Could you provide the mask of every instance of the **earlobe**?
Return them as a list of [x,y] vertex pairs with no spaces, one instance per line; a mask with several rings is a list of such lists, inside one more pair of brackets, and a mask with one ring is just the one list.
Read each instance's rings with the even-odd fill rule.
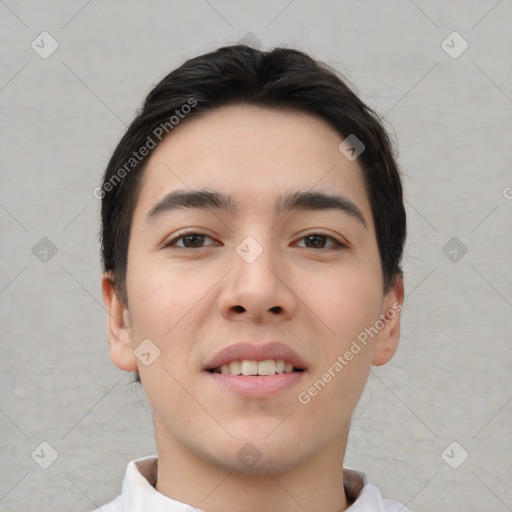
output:
[[114,282],[111,277],[110,273],[105,273],[102,278],[102,289],[103,297],[108,316],[108,331],[110,352],[111,358],[116,366],[123,370],[132,372],[138,370],[137,360],[133,353],[132,325],[130,315],[126,306],[119,298],[116,292]]
[[383,327],[379,331],[376,341],[376,345],[372,365],[379,366],[385,364],[392,358],[396,351],[398,346],[400,335],[400,316],[404,298],[404,288],[402,276],[397,275],[392,286],[384,298],[382,311],[380,316]]

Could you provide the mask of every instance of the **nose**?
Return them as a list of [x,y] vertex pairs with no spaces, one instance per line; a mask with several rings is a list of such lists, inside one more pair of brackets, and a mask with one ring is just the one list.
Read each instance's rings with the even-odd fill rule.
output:
[[289,267],[286,264],[286,254],[278,254],[276,249],[271,247],[270,243],[264,246],[256,242],[251,236],[247,243],[239,245],[231,258],[232,269],[227,275],[223,283],[219,298],[219,307],[224,318],[236,321],[252,321],[256,323],[261,323],[286,320],[293,316],[297,308],[297,299],[292,289],[293,285]]

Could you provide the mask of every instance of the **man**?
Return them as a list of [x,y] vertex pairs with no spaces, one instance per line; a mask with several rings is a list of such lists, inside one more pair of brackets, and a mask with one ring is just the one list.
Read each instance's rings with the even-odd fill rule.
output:
[[152,91],[113,154],[97,196],[102,198],[103,295],[109,315],[109,341],[112,361],[123,370],[137,372],[153,410],[158,456],[130,462],[120,496],[100,510],[244,512],[269,510],[318,512],[407,510],[398,503],[382,499],[379,492],[361,473],[342,469],[351,416],[363,390],[371,365],[383,365],[393,356],[399,340],[400,316],[404,293],[400,263],[405,237],[405,218],[400,177],[389,140],[377,116],[328,67],[295,50],[280,48],[267,52],[234,45],[190,60],[164,78]]

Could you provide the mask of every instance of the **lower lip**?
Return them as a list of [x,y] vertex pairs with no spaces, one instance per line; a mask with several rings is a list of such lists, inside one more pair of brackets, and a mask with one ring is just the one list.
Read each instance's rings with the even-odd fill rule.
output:
[[306,371],[294,372],[277,374],[265,376],[249,376],[214,373],[207,372],[209,376],[215,382],[234,393],[243,397],[256,398],[270,397],[295,386],[305,377]]

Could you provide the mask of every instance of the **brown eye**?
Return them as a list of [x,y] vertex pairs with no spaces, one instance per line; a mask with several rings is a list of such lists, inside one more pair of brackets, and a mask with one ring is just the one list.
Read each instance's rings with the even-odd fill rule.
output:
[[306,237],[305,238],[307,247],[318,248],[324,248],[325,244],[327,240],[327,237],[320,235],[310,235]]
[[205,237],[204,235],[196,234],[191,234],[182,237],[183,243],[184,246],[188,248],[195,248],[201,246],[204,242]]
[[[215,243],[212,238],[206,235],[199,233],[194,233],[184,233],[164,244],[164,247],[173,248],[177,248],[194,249],[201,248],[207,245],[214,245]],[[205,244],[206,239],[214,242],[214,244]]]
[[[330,236],[318,234],[312,234],[303,237],[300,241],[304,240],[305,242],[304,246],[308,248],[321,249],[326,249],[340,247],[346,247],[342,243]],[[330,243],[330,245],[326,247],[326,243]]]

